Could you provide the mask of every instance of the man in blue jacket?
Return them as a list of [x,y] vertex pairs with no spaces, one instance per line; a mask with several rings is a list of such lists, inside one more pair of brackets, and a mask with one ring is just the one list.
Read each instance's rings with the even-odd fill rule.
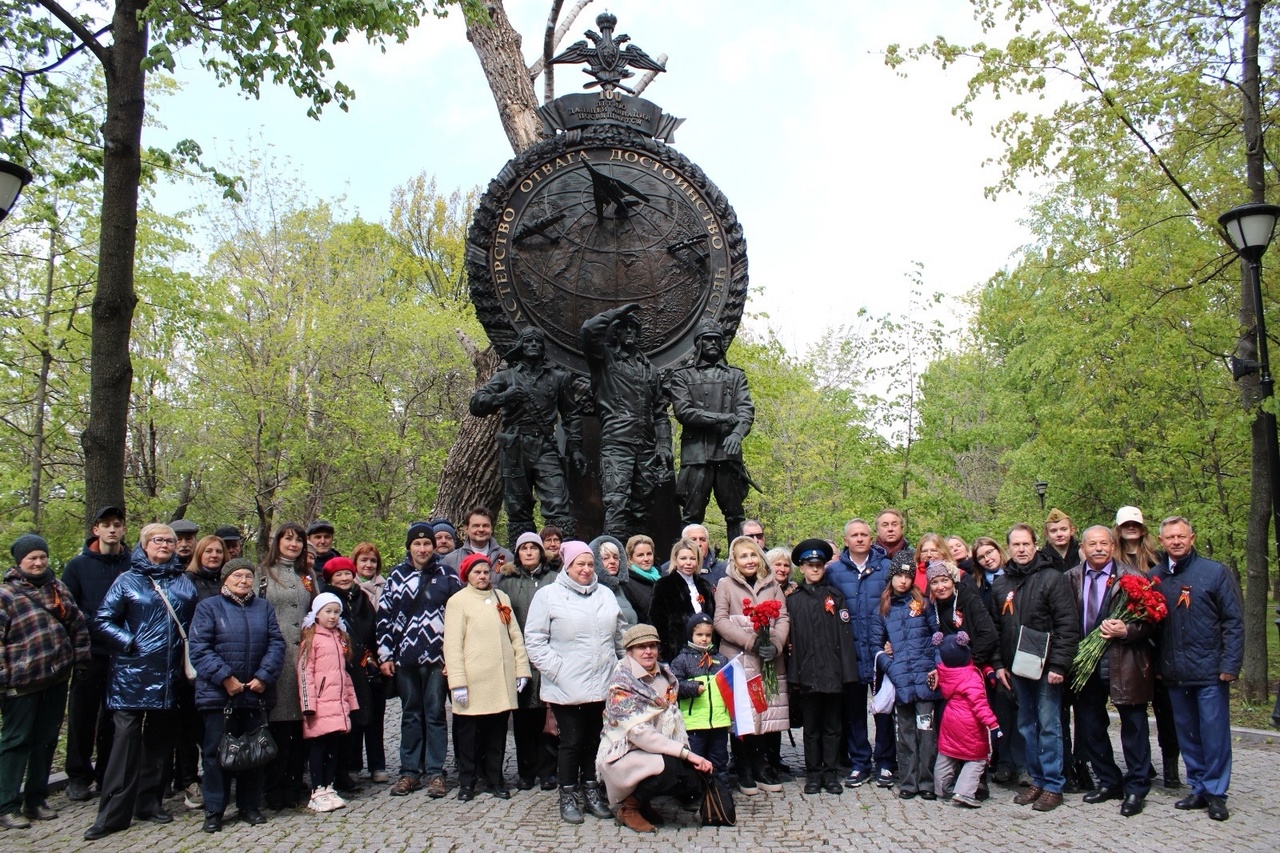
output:
[[851,771],[843,783],[848,787],[859,787],[871,779],[874,765],[877,785],[890,788],[894,783],[897,755],[893,712],[875,715],[875,738],[874,751],[869,739],[867,720],[868,691],[873,686],[876,676],[875,659],[877,650],[872,644],[873,625],[878,624],[880,596],[888,582],[891,560],[879,545],[873,544],[871,525],[860,517],[846,523],[844,530],[845,547],[840,556],[829,564],[825,578],[843,593],[850,618],[849,623],[857,656],[859,681],[845,687],[845,723]]
[[1162,625],[1159,671],[1168,689],[1191,793],[1175,803],[1175,809],[1207,809],[1210,819],[1224,821],[1230,816],[1226,804],[1232,761],[1229,715],[1229,683],[1236,680],[1242,665],[1244,642],[1241,593],[1232,574],[1221,564],[1198,555],[1194,548],[1195,534],[1188,519],[1177,515],[1161,522],[1159,540],[1168,557],[1152,569],[1151,576],[1158,578],[1169,612]]

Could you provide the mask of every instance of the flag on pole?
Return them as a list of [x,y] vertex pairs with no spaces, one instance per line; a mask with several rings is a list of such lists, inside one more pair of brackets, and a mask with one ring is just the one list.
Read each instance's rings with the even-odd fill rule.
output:
[[733,733],[738,736],[756,733],[754,720],[753,707],[757,713],[763,712],[768,705],[760,706],[757,697],[763,698],[763,684],[756,684],[756,690],[751,690],[751,681],[761,682],[762,678],[758,675],[751,679],[747,678],[746,671],[739,655],[730,660],[715,674],[715,682],[733,722]]

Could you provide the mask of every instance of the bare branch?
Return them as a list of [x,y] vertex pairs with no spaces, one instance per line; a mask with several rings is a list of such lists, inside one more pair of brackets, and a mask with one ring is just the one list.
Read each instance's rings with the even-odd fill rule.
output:
[[61,22],[95,54],[104,67],[109,67],[110,57],[106,49],[88,29],[74,16],[54,0],[38,0],[39,4],[47,10]]
[[[637,97],[643,92],[656,76],[659,72],[655,70],[650,70],[645,73],[634,87],[634,93]],[[658,63],[665,66],[668,59],[667,54],[661,53],[657,58]]]
[[[556,29],[552,51],[564,38],[578,16],[592,0],[579,0],[576,4],[572,7]],[[542,73],[546,61],[551,55],[547,53],[528,68],[528,73],[531,80],[536,79],[538,75]]]
[[553,0],[545,29],[542,62],[545,69],[544,86],[544,102],[548,103],[554,99],[554,68],[551,62],[556,44],[555,33],[557,20],[563,4],[563,0]]

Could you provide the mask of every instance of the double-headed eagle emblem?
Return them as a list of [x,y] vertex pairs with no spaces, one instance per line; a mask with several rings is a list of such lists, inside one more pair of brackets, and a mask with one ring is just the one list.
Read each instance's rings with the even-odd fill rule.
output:
[[629,68],[637,68],[661,72],[665,71],[664,65],[655,60],[635,45],[628,45],[625,50],[620,47],[630,40],[628,35],[622,34],[615,37],[613,33],[617,20],[613,14],[604,12],[595,19],[601,33],[589,29],[584,33],[594,46],[590,46],[587,41],[579,41],[549,61],[553,64],[568,64],[587,63],[589,67],[581,70],[595,79],[583,86],[588,89],[598,85],[606,95],[616,88],[633,95],[634,90],[620,82],[635,75]]

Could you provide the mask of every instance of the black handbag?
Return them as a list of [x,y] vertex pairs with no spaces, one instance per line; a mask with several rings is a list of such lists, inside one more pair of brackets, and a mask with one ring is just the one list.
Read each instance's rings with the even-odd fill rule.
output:
[[736,809],[729,786],[718,773],[699,773],[704,786],[704,793],[700,809],[701,826],[736,826]]
[[[227,772],[234,773],[255,769],[264,766],[278,755],[278,747],[268,728],[264,713],[263,719],[259,725],[239,736],[233,735],[225,730],[218,747],[218,757],[220,766]],[[233,711],[230,701],[224,706],[224,724],[228,723]]]

